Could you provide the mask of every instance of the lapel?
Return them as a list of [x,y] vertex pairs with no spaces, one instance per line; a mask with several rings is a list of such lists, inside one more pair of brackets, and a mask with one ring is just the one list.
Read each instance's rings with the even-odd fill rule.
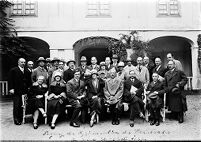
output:
[[168,76],[167,80],[169,81],[170,80],[177,74],[177,70],[175,68],[174,70],[171,74],[171,71],[168,71]]
[[21,76],[22,75],[23,76],[25,72],[25,70],[24,68],[24,73],[21,71],[19,67],[17,67],[17,69]]

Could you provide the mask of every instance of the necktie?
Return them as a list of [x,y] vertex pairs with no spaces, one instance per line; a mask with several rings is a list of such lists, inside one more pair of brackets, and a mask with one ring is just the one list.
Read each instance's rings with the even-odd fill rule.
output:
[[141,67],[139,65],[139,72],[141,72]]

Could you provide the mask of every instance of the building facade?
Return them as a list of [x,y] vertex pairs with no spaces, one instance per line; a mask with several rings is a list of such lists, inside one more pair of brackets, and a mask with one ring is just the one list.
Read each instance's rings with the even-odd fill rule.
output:
[[[149,40],[154,49],[153,50],[153,56],[161,56],[164,65],[166,65],[166,53],[172,53],[176,59],[180,60],[188,77],[192,77],[192,89],[201,89],[201,75],[199,72],[197,59],[198,57],[197,35],[201,33],[201,1],[199,0],[190,1],[186,0],[139,0],[141,1],[133,0],[50,0],[46,1],[42,0],[13,0],[14,6],[8,11],[10,16],[14,19],[18,35],[23,38],[29,39],[31,45],[39,47],[38,43],[40,43],[50,49],[50,58],[59,57],[65,59],[65,60],[74,59],[79,62],[80,56],[85,55],[89,60],[91,56],[97,56],[100,63],[103,60],[105,56],[111,56],[107,48],[107,41],[104,40],[104,37],[109,37],[115,39],[119,39],[121,33],[126,34],[133,30],[139,31],[142,40]],[[93,40],[88,37],[94,37]],[[34,40],[36,44],[31,40]]]

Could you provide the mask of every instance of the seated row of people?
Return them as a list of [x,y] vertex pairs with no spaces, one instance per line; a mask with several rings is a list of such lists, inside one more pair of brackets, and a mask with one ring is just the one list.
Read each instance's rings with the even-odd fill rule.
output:
[[[49,88],[48,103],[48,109],[47,113],[52,119],[50,125],[53,130],[58,116],[64,108],[66,104],[70,104],[73,108],[72,116],[70,121],[70,125],[74,127],[80,127],[79,120],[80,112],[84,112],[81,110],[86,110],[90,107],[90,114],[91,118],[90,122],[90,126],[93,126],[96,121],[98,121],[100,115],[103,110],[103,108],[108,107],[111,113],[112,121],[112,125],[119,125],[122,111],[129,107],[130,113],[129,119],[130,119],[129,125],[133,128],[135,119],[138,115],[144,119],[144,104],[143,99],[144,88],[143,83],[136,78],[135,71],[131,70],[129,73],[129,78],[124,81],[119,77],[117,76],[116,69],[112,68],[109,72],[110,77],[105,80],[105,81],[99,77],[97,70],[92,70],[90,78],[86,81],[81,80],[81,72],[79,68],[74,71],[74,77],[66,83],[63,81],[61,73],[57,72],[54,77],[54,81],[50,84]],[[147,90],[149,95],[147,108],[151,114],[150,118],[151,122],[150,123],[151,125],[156,124],[157,127],[160,123],[160,110],[162,106],[162,97],[165,92],[163,82],[159,81],[159,76],[157,73],[153,73],[153,82],[148,85]],[[43,114],[43,118],[47,116],[43,110],[42,99],[41,101],[42,96],[37,94],[44,94],[47,89],[47,85],[43,84],[41,80],[42,80],[43,76],[39,76],[36,83],[34,83],[30,90],[30,94],[35,95],[35,104],[33,108],[35,109],[34,116],[34,121],[33,125],[35,129],[38,127],[37,122],[39,111]]]

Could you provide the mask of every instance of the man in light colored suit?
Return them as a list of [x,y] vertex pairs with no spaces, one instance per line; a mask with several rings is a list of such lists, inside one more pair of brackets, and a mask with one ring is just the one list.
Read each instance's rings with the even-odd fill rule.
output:
[[142,57],[138,57],[137,60],[137,65],[134,70],[136,74],[136,78],[141,81],[144,85],[146,87],[147,87],[150,81],[150,77],[148,69],[144,66],[143,65],[143,58]]

